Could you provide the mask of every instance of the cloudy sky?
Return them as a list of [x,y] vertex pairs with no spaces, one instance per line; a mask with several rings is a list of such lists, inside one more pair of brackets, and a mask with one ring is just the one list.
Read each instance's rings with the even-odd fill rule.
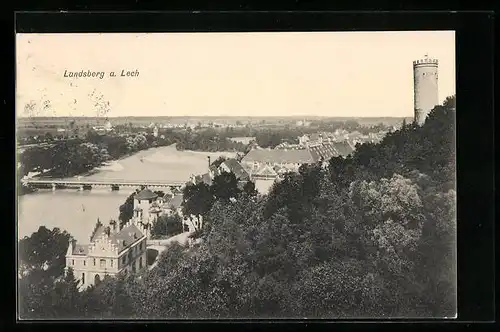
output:
[[[218,115],[247,116],[276,116],[299,115],[368,117],[389,116],[413,116],[413,83],[412,62],[426,54],[439,60],[439,100],[455,93],[455,35],[453,31],[431,32],[368,32],[236,33],[74,34],[17,34],[16,113],[20,116],[191,116]],[[64,78],[64,72],[78,72],[82,70],[106,73],[104,78]],[[121,70],[139,71],[138,77],[120,77]],[[33,100],[37,105],[31,112],[25,112],[25,105]],[[39,105],[48,100],[52,106],[45,110]],[[108,76],[113,70],[118,77]],[[108,101],[109,107],[99,107]]]

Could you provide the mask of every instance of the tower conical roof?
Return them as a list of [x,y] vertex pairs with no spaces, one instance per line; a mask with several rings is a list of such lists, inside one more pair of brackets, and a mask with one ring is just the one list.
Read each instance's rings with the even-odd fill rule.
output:
[[147,200],[157,198],[157,194],[156,194],[149,189],[147,188],[145,188],[136,195],[135,198],[138,200]]

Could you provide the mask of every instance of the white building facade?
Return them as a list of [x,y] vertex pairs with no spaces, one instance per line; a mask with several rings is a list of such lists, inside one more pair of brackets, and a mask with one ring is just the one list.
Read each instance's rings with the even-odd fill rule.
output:
[[71,240],[68,247],[66,255],[66,270],[71,267],[75,277],[79,282],[79,288],[84,289],[92,285],[96,285],[107,276],[115,276],[121,273],[139,273],[147,269],[146,250],[147,252],[146,243],[147,239],[144,228],[139,224],[134,223],[130,221],[119,231],[116,222],[111,222],[109,226],[104,226],[98,222],[90,239],[90,244],[78,244],[75,240]]

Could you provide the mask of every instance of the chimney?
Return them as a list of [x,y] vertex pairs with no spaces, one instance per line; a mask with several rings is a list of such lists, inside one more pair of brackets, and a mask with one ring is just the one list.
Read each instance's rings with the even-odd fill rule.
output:
[[211,162],[210,156],[207,156],[208,160],[208,166],[210,170]]

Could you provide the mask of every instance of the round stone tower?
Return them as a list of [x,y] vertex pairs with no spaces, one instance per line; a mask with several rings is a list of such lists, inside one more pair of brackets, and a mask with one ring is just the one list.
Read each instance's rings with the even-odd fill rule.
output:
[[423,59],[413,61],[414,87],[414,119],[417,124],[422,125],[430,112],[435,106],[439,104],[438,89],[438,60],[430,58],[426,55]]

